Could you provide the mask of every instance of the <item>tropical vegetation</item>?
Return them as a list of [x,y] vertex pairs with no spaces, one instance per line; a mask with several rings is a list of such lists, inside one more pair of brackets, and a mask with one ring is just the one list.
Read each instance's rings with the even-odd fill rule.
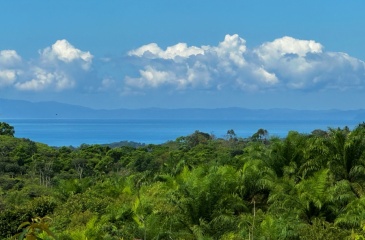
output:
[[266,130],[260,129],[249,138],[239,138],[231,128],[224,139],[199,131],[159,145],[115,146],[85,144],[78,147],[53,147],[26,139],[14,138],[14,128],[6,123],[0,123],[0,239],[58,239],[62,240],[105,239],[109,240],[126,239],[229,239],[365,239],[365,124],[360,124],[355,128],[331,128],[327,130],[314,130],[310,135],[291,131],[284,138],[270,137]]

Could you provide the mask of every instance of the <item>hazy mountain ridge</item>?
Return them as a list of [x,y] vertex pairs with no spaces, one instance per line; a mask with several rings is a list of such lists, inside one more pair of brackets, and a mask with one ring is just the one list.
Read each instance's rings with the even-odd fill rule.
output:
[[0,119],[21,118],[72,118],[77,119],[90,118],[103,119],[107,118],[116,119],[203,119],[222,120],[226,119],[249,120],[340,120],[352,120],[365,121],[365,109],[355,110],[304,110],[282,109],[278,108],[274,109],[249,109],[236,107],[211,109],[193,108],[170,109],[156,108],[132,109],[123,109],[105,110],[95,109],[74,105],[55,102],[32,102],[19,100],[0,99]]

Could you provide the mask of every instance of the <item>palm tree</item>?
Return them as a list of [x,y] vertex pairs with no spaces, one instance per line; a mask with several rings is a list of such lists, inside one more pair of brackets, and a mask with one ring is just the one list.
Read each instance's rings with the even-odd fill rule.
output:
[[306,178],[312,175],[319,170],[327,168],[327,157],[330,153],[330,149],[328,146],[328,139],[322,136],[310,136],[307,140],[305,146],[303,149],[303,161],[299,168],[298,172],[301,178]]
[[337,225],[342,226],[349,229],[354,228],[360,229],[365,227],[365,221],[364,223],[365,215],[365,197],[361,197],[351,202],[347,205],[342,213],[336,218],[335,223]]
[[258,206],[265,205],[269,193],[272,188],[274,183],[276,179],[276,175],[274,171],[267,166],[262,160],[256,160],[248,160],[239,172],[239,176],[238,183],[239,181],[238,190],[239,194],[241,198],[249,203],[253,206]]
[[329,145],[328,160],[328,165],[336,181],[345,180],[349,181],[351,186],[352,191],[359,197],[364,195],[365,187],[363,179],[365,179],[365,128],[360,126],[351,132],[350,132],[345,129],[330,129]]
[[285,214],[308,224],[311,224],[313,219],[317,217],[323,217],[325,213],[324,211],[324,207],[327,201],[327,194],[328,184],[327,179],[329,170],[323,170],[318,172],[317,172],[312,176],[307,179],[303,179],[297,183],[292,179],[282,178],[281,181],[276,183],[274,188],[269,197],[269,203],[271,203],[269,210],[275,214],[282,216]]
[[177,222],[180,223],[180,229],[176,234],[182,238],[187,239],[193,238],[200,239],[211,237],[218,239],[228,231],[232,231],[237,230],[238,224],[237,216],[243,212],[247,212],[247,208],[245,203],[236,192],[238,181],[237,172],[232,166],[213,166],[209,168],[200,167],[190,170],[186,167],[174,180],[167,184],[173,187],[169,197],[172,204],[177,207]]
[[359,127],[351,132],[346,128],[342,129],[339,128],[335,129],[330,128],[327,136],[313,136],[308,139],[307,144],[303,151],[303,157],[304,161],[301,165],[299,171],[302,178],[305,178],[322,169],[329,168],[333,178],[333,182],[344,180],[349,181],[351,184],[352,191],[359,196],[363,195],[365,191],[363,181],[365,177],[365,127]]
[[306,147],[307,136],[294,131],[290,131],[287,136],[284,140],[277,138],[271,138],[271,145],[269,149],[269,156],[266,158],[264,160],[270,168],[274,170],[276,174],[280,178],[284,176],[288,177],[293,178],[298,182],[299,172],[299,168],[303,162],[304,151]]

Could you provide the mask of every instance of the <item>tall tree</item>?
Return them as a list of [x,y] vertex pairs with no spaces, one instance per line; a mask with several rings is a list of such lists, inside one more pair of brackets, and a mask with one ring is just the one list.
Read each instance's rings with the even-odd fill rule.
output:
[[4,135],[11,136],[13,137],[15,133],[14,127],[5,122],[0,122],[0,135]]

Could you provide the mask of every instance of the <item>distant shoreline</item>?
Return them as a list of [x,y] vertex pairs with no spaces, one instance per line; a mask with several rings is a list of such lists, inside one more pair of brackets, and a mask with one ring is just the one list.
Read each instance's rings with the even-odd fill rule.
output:
[[353,120],[245,120],[236,119],[232,120],[202,119],[164,119],[160,120],[156,119],[52,119],[8,119],[6,120],[0,120],[7,122],[15,128],[15,133],[16,137],[27,138],[37,142],[41,142],[51,146],[78,146],[82,144],[106,144],[123,141],[129,141],[148,144],[161,144],[168,141],[172,141],[179,137],[191,134],[196,130],[214,135],[218,138],[225,138],[228,130],[233,129],[238,137],[246,138],[252,136],[258,129],[262,128],[267,130],[270,136],[285,137],[289,131],[296,131],[307,134],[317,129],[326,130],[330,127],[334,128],[347,126],[351,129],[357,126],[360,122]]
[[282,109],[277,108],[273,109],[250,109],[234,107],[228,108],[205,109],[199,108],[166,109],[158,108],[132,109],[98,110],[85,107],[55,102],[39,102],[35,103],[26,101],[0,99],[0,120],[3,119],[117,119],[130,120],[135,119],[176,120],[196,120],[203,119],[226,120],[284,120],[355,120],[361,122],[365,120],[365,109],[353,110],[304,110]]

